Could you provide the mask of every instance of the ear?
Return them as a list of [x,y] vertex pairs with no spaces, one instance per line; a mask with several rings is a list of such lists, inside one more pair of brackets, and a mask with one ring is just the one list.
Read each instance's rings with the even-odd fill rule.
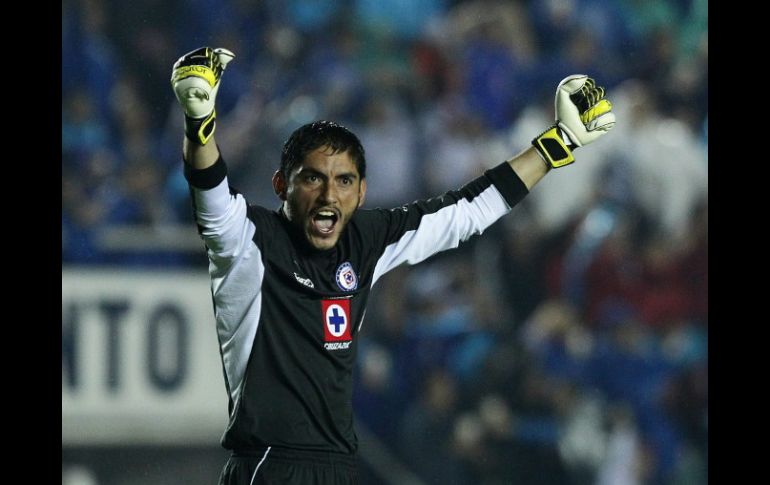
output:
[[359,193],[359,200],[357,208],[358,207],[359,208],[364,204],[366,192],[367,185],[366,184],[366,179],[362,179],[360,184]]
[[273,175],[272,179],[272,183],[274,191],[281,201],[285,201],[287,197],[286,194],[287,188],[287,184],[285,178],[283,174],[279,169]]

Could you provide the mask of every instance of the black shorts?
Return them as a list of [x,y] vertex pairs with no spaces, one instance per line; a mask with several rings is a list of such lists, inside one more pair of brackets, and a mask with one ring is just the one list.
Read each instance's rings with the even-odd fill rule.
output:
[[268,447],[247,452],[233,452],[220,475],[219,485],[358,485],[356,460],[355,455],[286,449],[287,448]]

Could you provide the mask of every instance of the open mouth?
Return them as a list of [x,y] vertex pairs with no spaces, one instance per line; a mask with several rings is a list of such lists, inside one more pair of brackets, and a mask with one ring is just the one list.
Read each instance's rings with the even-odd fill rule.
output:
[[312,225],[316,232],[322,235],[329,235],[333,232],[339,217],[335,211],[327,209],[323,209],[318,211],[317,211],[311,219]]

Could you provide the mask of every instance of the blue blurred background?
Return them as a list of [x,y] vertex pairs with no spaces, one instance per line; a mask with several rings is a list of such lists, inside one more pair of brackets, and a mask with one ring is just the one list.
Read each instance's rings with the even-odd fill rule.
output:
[[278,208],[270,183],[284,141],[297,126],[316,119],[334,119],[358,133],[368,153],[368,207],[390,207],[453,189],[518,152],[552,122],[554,88],[565,75],[585,72],[607,88],[619,122],[608,136],[576,152],[577,164],[551,172],[509,216],[459,249],[387,275],[374,290],[361,335],[354,402],[361,439],[362,483],[485,484],[706,484],[708,449],[708,0],[347,0],[335,2],[316,0],[63,0],[62,5],[62,405],[62,485],[214,483],[227,455],[217,446],[228,412],[208,299],[205,250],[196,233],[181,163],[182,115],[169,84],[172,63],[182,54],[203,45],[227,47],[237,55],[225,73],[219,94],[217,139],[230,171],[230,180],[252,203]]

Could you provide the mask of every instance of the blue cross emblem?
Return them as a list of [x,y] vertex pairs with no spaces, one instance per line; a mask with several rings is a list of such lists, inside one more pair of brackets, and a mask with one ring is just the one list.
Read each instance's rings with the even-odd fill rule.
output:
[[326,316],[327,326],[331,334],[337,337],[341,336],[345,331],[347,323],[347,316],[345,310],[337,304],[329,306],[326,312]]
[[332,316],[328,317],[329,324],[334,326],[334,334],[340,333],[340,326],[345,326],[345,317],[338,314],[338,308],[334,307],[332,310]]

